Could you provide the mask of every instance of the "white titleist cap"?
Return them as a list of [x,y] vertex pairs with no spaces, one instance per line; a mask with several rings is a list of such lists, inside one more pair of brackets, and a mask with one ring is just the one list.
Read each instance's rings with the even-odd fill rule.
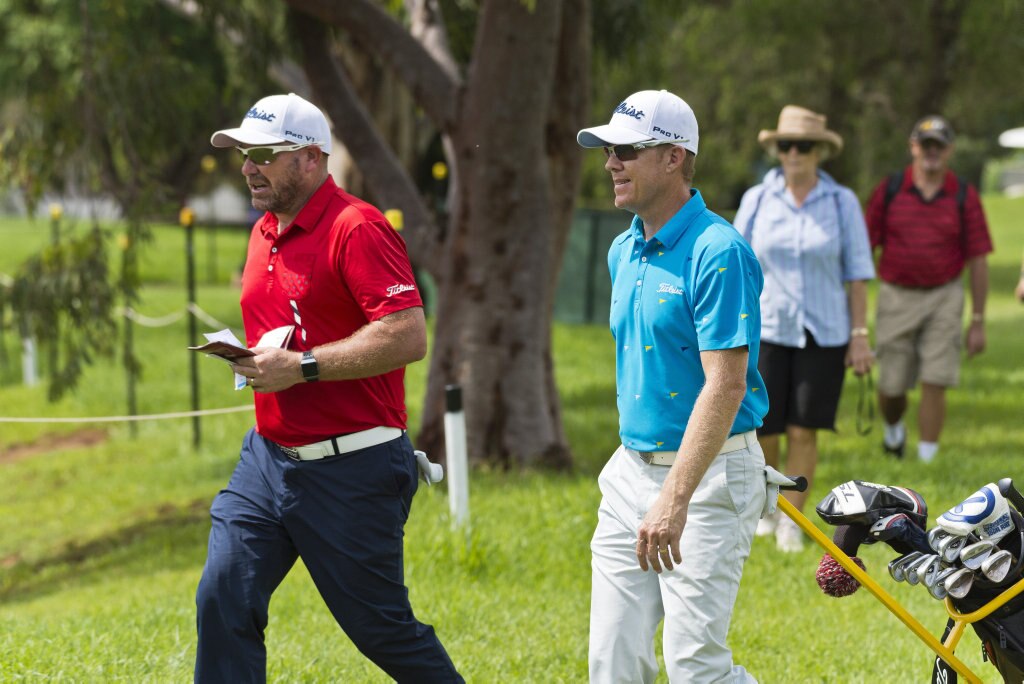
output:
[[694,113],[688,104],[677,96],[664,90],[647,90],[632,94],[615,109],[608,124],[580,130],[576,139],[581,146],[590,148],[610,145],[670,141],[696,154],[698,150],[698,126]]
[[328,155],[331,151],[331,132],[326,118],[319,108],[293,93],[286,95],[274,95],[263,98],[250,108],[239,127],[217,131],[211,138],[211,144],[216,147],[230,147],[240,145],[277,145],[289,143],[315,145]]

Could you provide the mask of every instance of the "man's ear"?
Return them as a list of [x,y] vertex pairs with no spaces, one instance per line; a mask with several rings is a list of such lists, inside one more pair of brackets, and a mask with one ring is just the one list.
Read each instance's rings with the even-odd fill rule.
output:
[[677,145],[671,145],[669,155],[667,155],[667,165],[666,170],[669,172],[675,172],[681,167],[684,162],[686,157],[686,153],[685,149]]
[[318,166],[321,158],[325,155],[320,147],[314,145],[302,149],[304,156],[304,160],[309,166],[314,167]]

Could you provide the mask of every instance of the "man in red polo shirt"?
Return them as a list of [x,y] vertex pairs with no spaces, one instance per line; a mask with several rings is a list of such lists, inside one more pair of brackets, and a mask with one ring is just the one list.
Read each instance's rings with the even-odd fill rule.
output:
[[[247,344],[257,353],[233,366],[255,393],[256,426],[245,435],[239,461],[228,484],[214,499],[207,560],[197,593],[198,646],[195,670],[196,682],[263,682],[267,679],[264,637],[271,594],[300,556],[338,624],[364,654],[398,682],[462,682],[433,629],[414,618],[403,578],[403,530],[417,485],[417,460],[405,431],[404,366],[426,355],[426,334],[423,310],[403,241],[377,209],[338,188],[326,170],[332,134],[321,110],[294,94],[265,97],[249,110],[239,128],[217,131],[210,140],[215,147],[237,146],[254,208],[266,212],[252,230],[242,282],[241,304]],[[289,324],[295,328],[288,349],[256,346],[264,333]],[[314,637],[330,649],[326,635]]]
[[902,420],[907,408],[907,392],[921,381],[918,457],[927,463],[935,457],[945,416],[945,389],[958,385],[964,293],[960,275],[968,266],[972,312],[969,326],[963,336],[969,357],[981,352],[985,348],[984,313],[988,286],[987,255],[993,248],[984,214],[977,192],[948,169],[955,136],[949,123],[940,116],[927,116],[915,125],[910,138],[911,166],[881,182],[870,199],[866,215],[872,246],[881,249],[876,327],[876,341],[879,369],[879,406],[885,422],[883,446],[888,453],[902,458],[907,434]]

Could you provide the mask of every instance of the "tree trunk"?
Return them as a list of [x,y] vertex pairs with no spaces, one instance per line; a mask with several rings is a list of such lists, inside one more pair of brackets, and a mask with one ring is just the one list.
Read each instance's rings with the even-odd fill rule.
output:
[[967,8],[965,0],[933,0],[929,9],[927,41],[928,53],[928,61],[925,66],[926,74],[922,81],[917,104],[918,116],[924,116],[930,114],[942,114],[957,71],[956,67],[963,15]]
[[[564,40],[587,35],[586,2],[570,2],[576,13],[570,22],[564,21],[564,2],[539,2],[532,13],[517,1],[486,4],[478,21],[477,46],[453,143],[460,190],[454,200],[441,262],[432,270],[440,291],[428,390],[419,445],[439,452],[443,446],[444,385],[455,383],[463,387],[469,457],[506,466],[539,465],[564,469],[572,463],[561,420],[560,401],[554,384],[551,345],[551,309],[579,174],[579,162],[573,139],[588,99],[586,78],[557,83],[556,76],[573,70],[559,59],[563,47],[572,53],[562,59],[573,64],[586,57],[586,40]],[[567,112],[552,107],[572,102]],[[551,126],[551,121],[563,121],[563,127]]]
[[[368,129],[367,112],[354,103],[350,80],[323,47],[324,31],[313,22],[299,22],[306,70],[341,139],[352,152],[374,190],[407,211],[406,237],[413,257],[434,277],[438,291],[432,359],[418,446],[440,459],[444,453],[444,389],[449,383],[462,385],[470,459],[508,467],[537,466],[564,468],[572,465],[554,379],[551,348],[551,319],[555,288],[579,181],[580,153],[573,141],[588,109],[589,0],[547,0],[535,3],[502,0],[480,3],[472,61],[464,83],[447,61],[435,57],[445,46],[430,26],[420,27],[417,34],[430,37],[428,48],[417,43],[374,3],[365,1],[286,0],[293,8],[345,29],[365,50],[374,50],[399,75],[442,133],[450,168],[447,225],[434,225],[425,214],[422,200],[409,194],[409,180]],[[427,24],[438,16],[437,3],[428,3],[430,11],[415,16]],[[417,215],[413,226],[407,225],[411,210]]]

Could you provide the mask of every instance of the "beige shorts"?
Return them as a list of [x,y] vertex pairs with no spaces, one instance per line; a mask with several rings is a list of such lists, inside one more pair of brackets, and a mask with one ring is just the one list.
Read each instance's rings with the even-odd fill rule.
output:
[[961,280],[957,278],[941,286],[927,289],[905,288],[881,281],[878,292],[876,326],[876,350],[879,369],[878,391],[887,396],[899,396],[912,389],[919,381],[938,386],[951,387],[958,385],[962,339],[964,292]]

